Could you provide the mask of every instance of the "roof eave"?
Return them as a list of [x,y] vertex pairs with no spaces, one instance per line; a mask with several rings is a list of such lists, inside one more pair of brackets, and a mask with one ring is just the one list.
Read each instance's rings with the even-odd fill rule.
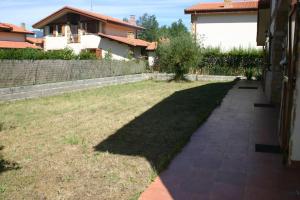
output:
[[256,8],[239,9],[230,9],[226,8],[228,9],[211,9],[203,10],[205,9],[201,10],[197,9],[194,10],[190,9],[191,10],[186,9],[184,12],[186,13],[184,14],[201,14],[218,13],[228,13],[241,12],[258,11],[258,9]]
[[36,23],[31,26],[34,28],[39,29],[43,28],[45,21],[58,14],[61,12],[65,11],[69,11],[91,18],[95,19],[99,21],[112,23],[133,28],[140,30],[144,30],[145,28],[138,26],[122,23],[114,21],[107,19],[101,19],[90,14],[81,12],[74,8],[67,6],[66,6],[46,17]]

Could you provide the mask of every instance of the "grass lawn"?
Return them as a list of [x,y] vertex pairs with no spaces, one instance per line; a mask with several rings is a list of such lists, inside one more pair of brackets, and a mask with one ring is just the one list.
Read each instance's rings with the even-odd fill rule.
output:
[[65,94],[57,96],[6,103],[0,103],[0,199],[135,199],[150,183],[157,173],[164,169],[173,157],[187,142],[191,135],[221,101],[224,96],[231,87],[234,82],[202,82],[176,83],[146,81],[137,83],[113,86]]

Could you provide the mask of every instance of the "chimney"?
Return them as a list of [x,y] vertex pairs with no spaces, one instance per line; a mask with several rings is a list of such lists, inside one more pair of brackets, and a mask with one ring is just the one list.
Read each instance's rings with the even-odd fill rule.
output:
[[26,29],[26,24],[24,22],[19,25],[22,27],[25,31]]
[[136,20],[135,15],[130,15],[129,21],[128,22],[132,25],[137,25],[136,22]]
[[224,7],[227,8],[231,8],[232,6],[232,0],[224,0]]

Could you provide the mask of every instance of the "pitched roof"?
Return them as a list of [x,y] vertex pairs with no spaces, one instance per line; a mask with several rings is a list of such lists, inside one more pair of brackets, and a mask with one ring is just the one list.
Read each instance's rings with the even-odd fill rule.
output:
[[107,22],[113,23],[121,25],[130,27],[141,30],[145,28],[135,25],[134,25],[119,19],[104,15],[98,13],[80,9],[72,7],[66,6],[61,9],[57,11],[43,19],[33,25],[34,28],[41,28],[46,25],[46,24],[59,17],[66,13],[75,13],[92,18],[102,21]]
[[151,42],[150,45],[145,49],[151,51],[158,49],[157,48],[157,44],[159,43],[155,42]]
[[33,32],[26,30],[22,27],[14,25],[15,24],[3,23],[0,22],[0,32],[1,30],[5,31],[17,33],[31,34],[35,34]]
[[16,48],[17,49],[28,48],[41,49],[41,48],[27,42],[23,42],[7,41],[0,41],[0,48],[14,48],[12,49]]
[[44,40],[43,38],[38,38],[28,37],[27,36],[26,41],[32,44],[41,44],[45,41]]
[[258,7],[258,0],[249,0],[247,1],[242,1],[234,2],[234,1],[230,3],[230,6],[225,6],[224,2],[204,3],[200,3],[186,9],[185,10],[185,14],[200,13],[207,13],[226,12],[232,12],[251,11],[256,11]]
[[98,35],[100,35],[102,37],[108,38],[108,39],[123,43],[131,46],[137,46],[148,47],[151,43],[140,39],[130,38],[118,36],[104,34],[102,33],[98,33]]

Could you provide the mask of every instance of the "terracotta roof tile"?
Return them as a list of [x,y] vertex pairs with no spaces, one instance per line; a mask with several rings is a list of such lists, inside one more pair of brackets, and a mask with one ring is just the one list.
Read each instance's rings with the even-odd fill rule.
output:
[[247,1],[243,1],[235,2],[233,1],[230,6],[225,6],[224,2],[204,3],[200,3],[193,6],[189,8],[185,9],[185,13],[188,14],[195,13],[193,12],[200,13],[220,12],[226,12],[245,11],[253,11],[257,10],[258,6],[258,0],[251,0]]
[[132,46],[137,46],[148,47],[151,43],[140,39],[128,38],[119,36],[109,35],[101,33],[97,33],[101,36],[109,39],[114,40],[118,42],[124,43]]
[[148,48],[147,46],[146,50],[152,51],[157,49],[157,44],[159,43],[155,42],[151,42],[149,46],[148,44]]
[[7,23],[0,23],[0,30],[2,29],[6,31],[18,33],[30,34],[34,34],[33,32],[26,30],[23,28],[22,27]]
[[15,48],[19,49],[22,48],[30,48],[39,49],[41,48],[27,42],[23,42],[7,41],[0,41],[0,48]]
[[63,12],[72,12],[88,16],[95,18],[102,21],[110,22],[115,23],[126,26],[132,27],[138,29],[143,29],[145,28],[135,25],[134,25],[119,19],[104,15],[98,13],[85,10],[72,7],[66,6],[43,19],[33,25],[34,28],[42,28],[43,25],[45,21],[49,21],[50,20],[57,15],[58,15]]
[[27,36],[26,41],[32,44],[41,44],[45,41],[44,40],[43,38],[38,38],[28,37]]

